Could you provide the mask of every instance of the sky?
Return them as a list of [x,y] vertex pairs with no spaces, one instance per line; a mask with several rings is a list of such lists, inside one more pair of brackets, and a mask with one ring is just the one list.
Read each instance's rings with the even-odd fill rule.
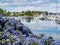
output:
[[17,12],[18,10],[18,12],[30,10],[33,11],[45,11],[52,12],[56,12],[60,13],[60,0],[0,0],[0,8],[5,9],[3,10],[7,9],[5,10],[10,11],[15,12],[13,11]]

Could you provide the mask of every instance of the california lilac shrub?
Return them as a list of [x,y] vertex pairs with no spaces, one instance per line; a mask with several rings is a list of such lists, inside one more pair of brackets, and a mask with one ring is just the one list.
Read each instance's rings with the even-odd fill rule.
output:
[[0,17],[0,45],[56,45],[54,42],[54,41],[53,37],[49,36],[51,37],[45,38],[44,35],[40,35],[40,37],[35,35],[35,34],[32,33],[30,29],[23,24],[22,24],[20,20],[15,20],[14,18],[10,19],[11,18],[6,18]]

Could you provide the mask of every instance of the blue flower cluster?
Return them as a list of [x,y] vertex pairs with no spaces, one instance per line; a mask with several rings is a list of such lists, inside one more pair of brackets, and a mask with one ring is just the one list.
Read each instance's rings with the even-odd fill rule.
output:
[[[29,28],[22,24],[20,20],[15,20],[13,17],[12,19],[0,17],[0,45],[53,45],[55,44],[53,38],[51,36],[47,38],[46,39],[43,35],[43,38],[40,34],[40,37],[33,34]],[[42,37],[42,38],[41,39],[41,37]],[[38,44],[36,44],[36,43],[37,43]]]

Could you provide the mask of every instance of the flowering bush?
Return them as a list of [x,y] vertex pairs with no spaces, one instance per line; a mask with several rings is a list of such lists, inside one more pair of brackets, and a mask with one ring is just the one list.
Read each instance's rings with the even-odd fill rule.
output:
[[[13,17],[12,19],[6,18],[1,17],[0,20],[0,44],[3,45],[54,45],[53,41],[54,43],[54,41],[53,37],[49,36],[51,37],[45,38],[43,34],[41,35],[40,36],[40,37],[33,34],[29,28],[22,24],[20,20],[15,20]],[[39,38],[38,39],[38,37],[39,37]]]

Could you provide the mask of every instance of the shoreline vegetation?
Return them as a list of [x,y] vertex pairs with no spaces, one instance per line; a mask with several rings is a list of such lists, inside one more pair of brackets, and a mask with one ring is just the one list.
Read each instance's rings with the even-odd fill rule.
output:
[[13,19],[15,18],[11,19],[0,17],[0,44],[3,45],[51,45],[58,44],[54,41],[53,37],[49,36],[50,37],[45,37],[45,35],[43,34],[41,34],[38,36],[32,33],[30,29],[29,29],[23,24],[22,24],[20,20],[17,20]]
[[31,10],[26,11],[16,12],[11,12],[4,10],[1,8],[0,9],[0,14],[3,14],[3,16],[28,16],[33,17],[37,15],[41,15],[41,14],[49,16],[47,15],[55,15],[59,14],[60,16],[60,13],[54,13],[46,11],[29,11]]
[[[31,10],[26,11],[16,12],[11,12],[4,10],[1,8],[0,9],[0,16],[2,13],[2,16],[15,17],[19,17],[20,16],[21,17],[22,16],[27,18],[28,19],[35,17],[40,17],[40,18],[38,19],[43,20],[51,20],[56,22],[54,23],[60,24],[60,13],[54,13],[46,11],[29,11]],[[39,16],[43,16],[41,17]]]

